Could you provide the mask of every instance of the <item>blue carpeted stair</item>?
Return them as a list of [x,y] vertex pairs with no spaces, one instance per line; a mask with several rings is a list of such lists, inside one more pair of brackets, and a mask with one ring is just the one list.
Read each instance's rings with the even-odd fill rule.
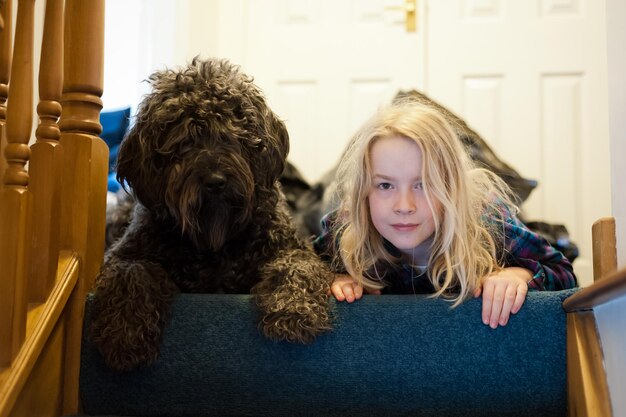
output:
[[[335,304],[336,328],[308,347],[265,340],[256,327],[257,314],[249,295],[180,295],[175,302],[171,321],[166,331],[159,360],[154,366],[129,373],[118,374],[106,369],[96,351],[85,341],[83,349],[81,376],[81,401],[86,415],[149,416],[322,416],[385,415],[404,416],[566,416],[566,317],[560,303],[574,291],[530,292],[523,308],[506,327],[493,330],[481,323],[481,300],[470,300],[454,310],[447,301],[418,296],[369,296],[351,305]],[[88,301],[86,321],[90,317]]]

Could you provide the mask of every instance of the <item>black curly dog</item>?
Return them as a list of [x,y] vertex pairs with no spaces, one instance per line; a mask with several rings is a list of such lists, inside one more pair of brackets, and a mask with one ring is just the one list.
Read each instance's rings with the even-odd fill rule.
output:
[[156,361],[163,329],[173,299],[178,292],[224,293],[252,293],[260,311],[260,328],[269,339],[309,343],[320,333],[331,328],[328,294],[332,274],[307,243],[298,239],[277,181],[284,167],[290,142],[285,125],[269,108],[260,90],[239,68],[223,60],[196,60],[181,71],[167,70],[154,73],[149,79],[153,91],[142,100],[134,125],[120,147],[117,169],[119,182],[129,185],[138,203],[123,237],[110,248],[95,285],[90,336],[110,368],[122,371]]

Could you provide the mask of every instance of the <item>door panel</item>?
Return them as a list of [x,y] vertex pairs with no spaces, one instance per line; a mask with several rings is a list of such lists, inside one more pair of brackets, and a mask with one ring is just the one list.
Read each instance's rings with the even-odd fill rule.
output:
[[579,245],[581,255],[574,266],[584,284],[591,283],[591,224],[598,218],[610,214],[609,142],[608,136],[604,2],[591,0],[546,0],[530,2],[525,0],[430,0],[426,12],[428,48],[426,76],[426,92],[458,113],[489,142],[500,157],[512,165],[524,176],[538,180],[539,185],[522,208],[526,219],[566,224],[573,241]]
[[[246,0],[242,5],[223,0],[221,14],[232,8],[242,8],[243,67],[265,91],[274,110],[286,121],[291,137],[290,159],[310,182],[314,182],[336,163],[351,135],[380,104],[388,103],[398,90],[415,88],[423,91],[462,117],[492,145],[497,154],[526,177],[538,180],[539,185],[522,208],[526,219],[565,224],[581,253],[574,266],[583,284],[591,283],[591,224],[595,219],[610,214],[610,192],[606,68],[605,4],[599,0],[418,0],[418,32],[405,33],[402,12],[386,8],[402,5],[402,0],[317,0]],[[224,29],[232,35],[233,29],[223,24]]]
[[420,84],[419,53],[419,34],[404,31],[403,11],[387,10],[390,1],[372,0],[325,0],[307,1],[299,0],[250,1],[246,3],[247,28],[244,67],[264,90],[273,108],[286,122],[290,133],[291,149],[289,158],[310,182],[314,182],[337,163],[342,151],[355,131],[379,105],[388,103],[401,88],[413,88]]

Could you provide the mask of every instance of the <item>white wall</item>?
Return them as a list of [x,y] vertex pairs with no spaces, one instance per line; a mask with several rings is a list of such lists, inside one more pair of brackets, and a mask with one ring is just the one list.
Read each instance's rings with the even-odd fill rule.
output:
[[218,16],[219,10],[217,1],[213,0],[184,0],[176,2],[176,34],[177,40],[174,61],[181,64],[190,61],[194,56],[199,55],[205,57],[214,55],[217,47],[217,24],[219,24]]
[[123,107],[135,104],[138,98],[142,93],[141,81],[146,75],[146,68],[145,64],[150,53],[149,44],[142,47],[142,36],[147,36],[149,29],[146,18],[141,18],[144,2],[140,1],[125,2],[121,0],[108,0],[105,5],[105,67],[104,76],[103,105],[105,110]]
[[[245,26],[243,9],[245,4],[242,0],[107,0],[106,5],[105,34],[105,65],[103,102],[105,110],[131,105],[133,109],[148,90],[148,85],[143,80],[156,70],[184,65],[196,56],[226,58],[237,64],[242,65],[245,35],[241,28]],[[217,39],[220,32],[224,39]],[[228,7],[223,7],[224,2],[228,2]]]
[[[218,47],[217,32],[219,24],[228,24],[228,19],[237,18],[226,16],[218,19],[220,0],[107,0],[106,5],[105,30],[105,65],[103,101],[105,110],[131,105],[134,111],[142,96],[149,91],[149,85],[144,80],[156,70],[184,65],[197,55],[204,57],[218,55]],[[238,34],[233,34],[233,42],[236,42]]]
[[626,416],[626,396],[624,396],[626,389],[626,334],[624,330],[626,327],[626,295],[602,305],[594,308],[594,312],[600,337],[604,359],[604,363],[612,408],[613,416]]
[[626,52],[626,24],[626,2],[622,0],[606,0],[607,18],[607,40],[609,99],[609,119],[611,158],[612,208],[612,215],[616,218],[618,262],[619,267],[626,267],[626,186],[626,164],[624,160],[626,156]]
[[[611,163],[612,203],[612,213],[616,220],[616,227],[618,259],[618,268],[626,267],[626,197],[625,193],[626,175],[626,164],[623,160],[626,156],[626,52],[626,27],[623,23],[626,19],[626,3],[622,0],[606,0],[607,22],[607,48]],[[626,416],[626,398],[623,394],[626,390],[626,333],[626,296],[594,309],[603,349],[605,367],[614,416]]]

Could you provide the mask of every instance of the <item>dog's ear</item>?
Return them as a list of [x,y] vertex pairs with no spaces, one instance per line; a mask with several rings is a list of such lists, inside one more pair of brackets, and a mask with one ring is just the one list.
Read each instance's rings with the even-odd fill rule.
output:
[[151,207],[156,203],[155,196],[161,191],[155,181],[158,176],[158,167],[155,166],[155,158],[150,156],[151,151],[147,142],[141,136],[147,134],[146,129],[142,127],[143,123],[139,120],[129,131],[120,146],[116,167],[118,181],[124,189],[133,193],[139,201],[147,207]]
[[267,181],[268,185],[272,185],[282,174],[284,170],[289,149],[289,136],[285,124],[270,110],[266,116],[266,126],[267,132],[265,132],[266,140],[264,141],[265,145],[261,153],[261,158],[266,159],[267,173]]

